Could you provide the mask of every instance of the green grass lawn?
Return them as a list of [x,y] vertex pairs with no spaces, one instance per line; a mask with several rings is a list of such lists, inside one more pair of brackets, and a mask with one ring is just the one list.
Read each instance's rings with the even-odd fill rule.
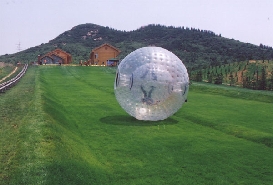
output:
[[115,98],[113,87],[116,69],[104,67],[39,66],[29,68],[22,80],[13,88],[0,96],[0,158],[1,162],[0,171],[0,184],[104,184],[193,184],[273,184],[273,94],[269,92],[254,91],[243,89],[195,83],[190,86],[188,101],[176,114],[163,121],[156,122],[140,121],[128,115],[119,105]]

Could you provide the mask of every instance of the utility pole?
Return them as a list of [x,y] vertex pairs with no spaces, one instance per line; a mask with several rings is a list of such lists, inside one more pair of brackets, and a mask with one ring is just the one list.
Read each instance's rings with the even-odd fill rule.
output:
[[17,49],[19,52],[23,49],[21,49],[21,44],[19,40],[19,43],[17,45]]

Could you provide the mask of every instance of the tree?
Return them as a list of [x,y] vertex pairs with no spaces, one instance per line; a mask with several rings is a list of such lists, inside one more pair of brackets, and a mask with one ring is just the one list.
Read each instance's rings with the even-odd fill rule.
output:
[[271,76],[269,80],[268,86],[268,90],[273,90],[273,70],[271,73]]
[[265,90],[266,88],[266,71],[264,67],[263,67],[261,71],[261,79],[259,81],[259,85],[258,89],[261,90]]
[[222,84],[223,78],[223,76],[221,72],[220,74],[216,74],[214,80],[214,84]]
[[232,73],[230,73],[229,78],[229,85],[232,86],[233,85],[235,80],[234,81],[234,77]]
[[196,80],[197,82],[201,82],[203,80],[202,75],[202,70],[199,70],[196,75]]
[[249,82],[250,84],[249,79],[247,76],[245,78],[242,74],[242,81],[243,79],[242,84],[243,88],[249,88],[250,86]]
[[213,80],[212,74],[208,71],[207,75],[208,83],[212,83],[212,78]]

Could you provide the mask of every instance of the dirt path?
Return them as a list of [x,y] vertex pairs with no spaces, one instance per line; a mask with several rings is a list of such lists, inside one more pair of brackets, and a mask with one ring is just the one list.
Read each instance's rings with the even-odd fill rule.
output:
[[15,67],[15,69],[8,75],[0,80],[0,82],[4,81],[5,79],[9,77],[14,73],[15,73],[18,68],[19,67]]

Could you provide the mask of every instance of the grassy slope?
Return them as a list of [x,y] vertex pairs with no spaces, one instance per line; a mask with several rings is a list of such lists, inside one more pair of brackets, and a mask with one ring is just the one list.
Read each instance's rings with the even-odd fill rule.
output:
[[47,173],[45,169],[45,165],[50,158],[47,154],[51,145],[44,142],[44,135],[47,130],[46,125],[48,121],[45,118],[42,109],[39,86],[40,84],[37,80],[38,71],[34,68],[30,68],[26,74],[17,85],[5,93],[0,95],[0,134],[1,144],[0,157],[1,161],[0,176],[0,184],[42,184]]
[[[2,78],[6,77],[8,75],[15,69],[15,66],[9,66],[1,67],[0,65],[0,80],[2,80]],[[1,83],[2,83],[4,82],[0,82]]]
[[[4,165],[0,172],[2,184],[59,184],[271,184],[273,180],[273,161],[272,156],[273,148],[272,103],[266,103],[271,101],[272,94],[265,95],[264,101],[255,101],[256,97],[261,98],[261,93],[249,91],[236,89],[226,90],[200,84],[193,84],[190,89],[189,100],[175,115],[163,121],[157,122],[145,122],[136,120],[125,113],[119,106],[115,99],[113,91],[114,71],[110,68],[50,66],[40,66],[29,70],[26,76],[16,87],[0,97],[1,147],[1,159]],[[16,127],[12,127],[13,123],[18,123]],[[10,102],[15,95],[15,102]]]

